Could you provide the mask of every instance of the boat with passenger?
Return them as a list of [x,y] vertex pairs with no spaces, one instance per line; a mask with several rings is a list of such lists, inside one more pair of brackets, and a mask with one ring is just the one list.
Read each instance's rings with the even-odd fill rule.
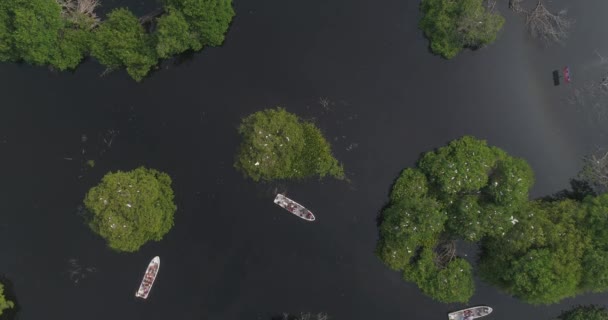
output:
[[315,217],[312,212],[300,204],[279,193],[275,196],[274,203],[280,206],[288,211],[304,220],[311,221],[315,221]]
[[153,285],[159,270],[160,264],[160,258],[157,256],[152,259],[147,268],[141,283],[138,290],[134,295],[139,298],[147,299],[148,296]]
[[488,306],[478,306],[453,312],[448,314],[449,320],[471,320],[483,317],[489,315],[494,310]]

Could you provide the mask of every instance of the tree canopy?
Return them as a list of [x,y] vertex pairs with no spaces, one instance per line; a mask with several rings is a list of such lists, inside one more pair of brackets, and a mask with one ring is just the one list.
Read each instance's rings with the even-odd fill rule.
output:
[[88,51],[91,34],[89,30],[93,21],[82,19],[74,19],[63,15],[62,8],[56,1],[42,0],[5,0],[0,5],[0,61],[22,61],[35,65],[50,65],[60,70],[73,69],[78,65]]
[[89,0],[2,0],[0,4],[0,61],[23,62],[35,65],[47,65],[60,70],[73,69],[77,67],[85,56],[89,54],[111,70],[125,67],[129,75],[139,82],[157,64],[159,59],[165,59],[189,50],[197,51],[206,46],[218,46],[223,43],[225,34],[234,15],[232,0],[166,0],[163,12],[158,18],[151,21],[154,26],[145,28],[140,20],[124,7],[112,10],[105,21],[100,21],[94,11],[99,3]]
[[112,69],[118,68],[123,66],[127,68],[127,72],[136,80],[141,80],[157,62],[157,56],[151,45],[152,38],[148,35],[140,24],[137,18],[128,10],[123,8],[114,10],[108,15],[108,19],[95,31],[95,37],[91,49],[91,54],[102,64]]
[[483,278],[526,302],[537,304],[555,303],[565,298],[587,291],[599,292],[608,290],[608,270],[607,226],[606,217],[608,210],[608,193],[595,197],[590,195],[581,202],[568,199],[550,202],[542,201],[530,201],[523,212],[528,213],[520,216],[519,223],[502,238],[489,238],[484,240],[479,272]]
[[164,0],[168,7],[183,13],[185,20],[189,26],[189,30],[188,34],[191,39],[196,39],[201,45],[218,46],[224,42],[224,35],[231,21],[235,14],[232,4],[232,0]]
[[430,47],[433,52],[441,55],[445,58],[449,59],[455,56],[464,48],[477,48],[482,47],[493,42],[504,23],[504,18],[498,14],[490,11],[483,5],[483,0],[461,0],[457,1],[449,0],[423,0],[421,4],[421,10],[423,13],[423,17],[420,23],[420,27],[424,32],[430,42]]
[[90,189],[84,200],[85,207],[93,214],[88,224],[92,230],[104,238],[107,242],[109,247],[117,251],[134,252],[147,242],[151,240],[160,241],[173,225],[173,219],[176,207],[173,201],[173,192],[171,188],[171,179],[167,174],[141,167],[131,171],[110,173],[104,176],[100,184]]
[[445,239],[460,239],[475,241],[491,236],[501,236],[513,227],[514,216],[527,200],[529,189],[533,182],[532,171],[525,161],[510,156],[498,148],[487,146],[485,141],[466,136],[451,142],[446,146],[422,155],[416,167],[404,169],[392,187],[389,203],[382,213],[382,221],[380,225],[380,237],[376,253],[392,269],[404,271],[404,280],[415,282],[424,293],[442,302],[467,302],[473,293],[472,267],[467,261],[456,256],[453,242]]
[[577,306],[569,310],[563,312],[558,316],[557,320],[608,320],[608,311],[604,307],[592,305],[585,306]]
[[13,308],[15,303],[7,299],[4,294],[4,287],[2,283],[0,283],[0,315],[2,315],[4,310]]
[[281,108],[259,111],[244,118],[238,130],[242,137],[242,141],[235,162],[235,167],[253,180],[298,179],[314,176],[323,177],[329,175],[339,179],[344,178],[343,166],[331,155],[331,148],[318,128],[311,123],[302,121],[295,115],[288,112]]

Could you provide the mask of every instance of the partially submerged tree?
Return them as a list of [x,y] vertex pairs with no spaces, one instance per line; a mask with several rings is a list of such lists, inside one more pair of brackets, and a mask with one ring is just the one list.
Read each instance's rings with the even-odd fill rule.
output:
[[562,43],[567,37],[573,21],[567,17],[565,9],[557,13],[553,13],[544,6],[542,0],[538,0],[535,7],[530,10],[525,9],[522,5],[523,0],[510,0],[509,5],[512,10],[526,15],[526,24],[529,32],[533,38],[536,38],[547,44],[554,43]]
[[2,315],[5,310],[10,309],[15,307],[14,302],[11,301],[6,298],[4,294],[4,287],[2,283],[0,283],[0,315]]
[[597,193],[603,193],[608,191],[608,151],[599,150],[596,152],[588,155],[583,158],[584,164],[582,171],[579,173],[579,177],[593,187]]
[[90,189],[84,200],[85,207],[92,215],[88,224],[93,231],[103,237],[107,242],[109,247],[117,251],[134,252],[147,242],[151,240],[160,241],[173,225],[173,219],[176,207],[173,201],[173,191],[171,187],[171,179],[167,174],[141,167],[131,171],[110,173],[104,176],[100,184]]
[[593,305],[587,305],[583,306],[577,306],[569,310],[562,312],[557,318],[557,320],[608,320],[608,311],[605,307]]
[[479,48],[491,43],[495,40],[497,34],[504,24],[504,18],[497,13],[493,12],[494,6],[484,6],[484,0],[462,0],[458,1],[446,0],[423,0],[421,4],[421,10],[424,15],[420,23],[420,27],[424,32],[430,43],[430,47],[433,52],[441,55],[445,58],[449,59],[455,56],[464,48]]
[[235,163],[235,167],[254,180],[296,179],[317,176],[322,177],[329,175],[339,179],[344,178],[343,168],[332,155],[330,146],[321,133],[313,124],[301,121],[296,115],[289,113],[280,107],[257,112],[248,116],[242,120],[239,131],[243,139]]

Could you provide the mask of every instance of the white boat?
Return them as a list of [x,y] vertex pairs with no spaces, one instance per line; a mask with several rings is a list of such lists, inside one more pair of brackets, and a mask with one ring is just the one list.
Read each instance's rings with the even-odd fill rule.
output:
[[449,320],[470,320],[480,318],[488,315],[494,310],[490,307],[486,306],[478,306],[453,312],[448,314]]
[[296,202],[279,193],[275,196],[274,203],[278,205],[304,220],[311,221],[315,221],[315,217],[311,211],[307,209],[303,206]]
[[148,296],[153,285],[159,270],[160,266],[160,258],[157,256],[152,259],[147,268],[141,283],[138,290],[135,294],[135,296],[141,298],[146,299]]

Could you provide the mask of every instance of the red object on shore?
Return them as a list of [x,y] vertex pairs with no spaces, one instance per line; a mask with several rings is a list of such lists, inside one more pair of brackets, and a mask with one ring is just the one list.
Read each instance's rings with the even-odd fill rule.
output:
[[564,78],[565,82],[569,83],[571,82],[570,71],[569,67],[567,65],[566,68],[565,66],[563,70]]

